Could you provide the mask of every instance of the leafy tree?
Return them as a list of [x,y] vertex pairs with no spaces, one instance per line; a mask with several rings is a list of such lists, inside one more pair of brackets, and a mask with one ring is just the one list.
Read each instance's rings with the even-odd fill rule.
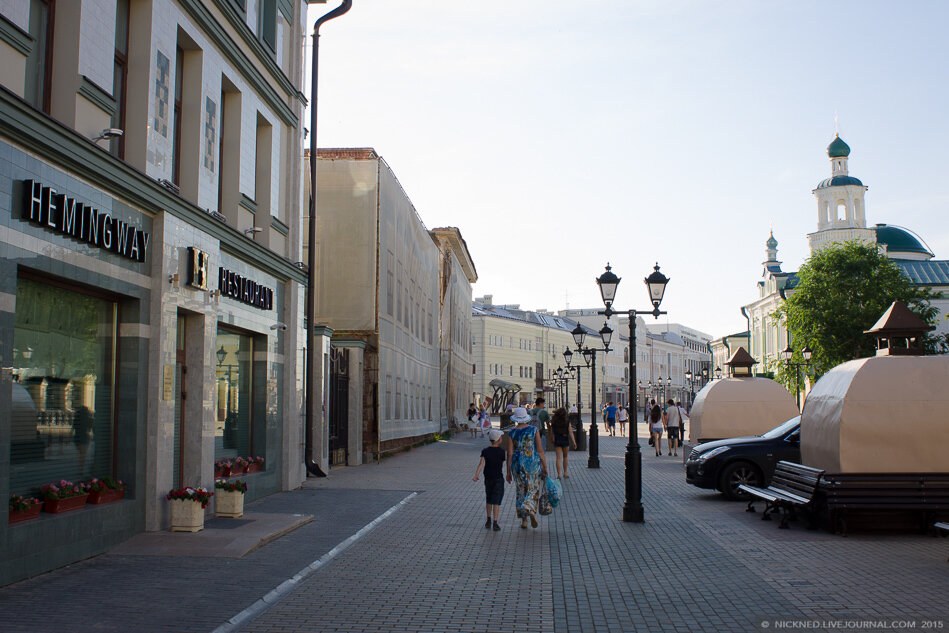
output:
[[[939,296],[928,289],[913,285],[900,269],[874,245],[858,241],[849,241],[824,248],[813,255],[799,270],[799,283],[775,315],[775,319],[785,319],[796,357],[791,362],[803,362],[799,351],[807,344],[813,352],[809,373],[819,376],[839,364],[852,359],[870,356],[875,353],[875,341],[863,332],[871,327],[895,300],[901,301],[928,323],[934,325],[939,312],[929,302]],[[780,362],[779,378],[789,385],[796,378],[795,369],[787,371]],[[937,344],[936,339],[930,339],[927,344],[931,352]]]

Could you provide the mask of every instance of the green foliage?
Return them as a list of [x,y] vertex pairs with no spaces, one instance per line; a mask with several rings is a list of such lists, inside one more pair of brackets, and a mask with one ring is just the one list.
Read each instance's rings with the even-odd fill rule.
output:
[[[775,318],[785,318],[795,353],[794,362],[803,362],[799,351],[807,344],[813,352],[809,373],[819,376],[837,365],[852,359],[871,356],[875,353],[875,340],[863,332],[871,327],[895,300],[902,301],[929,324],[934,324],[939,310],[930,305],[931,300],[938,297],[925,288],[914,286],[898,267],[874,245],[856,241],[826,247],[814,254],[799,270],[799,283],[776,314]],[[795,379],[795,368],[788,371],[779,362],[778,375],[786,384]],[[937,345],[934,340],[929,342],[930,349]]]

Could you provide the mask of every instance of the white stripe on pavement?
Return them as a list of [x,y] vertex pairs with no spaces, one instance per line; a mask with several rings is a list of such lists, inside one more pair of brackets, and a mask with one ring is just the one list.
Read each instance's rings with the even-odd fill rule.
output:
[[270,591],[247,608],[237,614],[215,629],[212,633],[234,633],[260,615],[274,606],[291,592],[296,586],[310,575],[317,571],[374,529],[385,520],[413,499],[419,493],[413,492],[395,505],[324,555]]

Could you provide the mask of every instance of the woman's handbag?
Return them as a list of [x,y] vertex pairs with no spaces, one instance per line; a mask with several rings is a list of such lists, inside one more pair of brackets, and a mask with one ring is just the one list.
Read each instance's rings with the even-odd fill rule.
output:
[[546,490],[543,490],[539,496],[538,506],[538,510],[539,514],[544,516],[552,514],[553,508]]
[[563,492],[562,484],[560,480],[552,478],[548,476],[546,480],[547,496],[552,507],[556,508],[561,500]]

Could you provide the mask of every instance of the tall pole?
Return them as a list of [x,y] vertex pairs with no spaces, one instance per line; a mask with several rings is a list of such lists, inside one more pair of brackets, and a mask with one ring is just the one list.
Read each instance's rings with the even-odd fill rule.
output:
[[316,312],[316,257],[315,253],[316,235],[317,176],[318,68],[319,28],[324,22],[343,15],[351,8],[352,0],[343,0],[341,5],[319,18],[314,24],[311,78],[310,149],[309,175],[310,187],[308,229],[308,267],[306,301],[306,343],[304,388],[305,394],[305,435],[304,462],[308,473],[324,478],[326,474],[314,459],[314,427],[316,416],[316,400],[313,393],[313,382],[317,374],[317,361],[322,362],[322,354],[316,354],[315,318]]
[[599,468],[600,466],[598,455],[598,435],[596,403],[596,349],[592,349],[591,364],[591,423],[589,433],[589,449],[588,468]]
[[[622,513],[623,522],[644,522],[644,511],[642,503],[642,477],[641,466],[642,456],[639,442],[637,421],[630,415],[630,433],[625,458],[625,489],[626,497]],[[631,391],[635,380],[637,367],[636,356],[636,311],[629,311],[629,331],[630,345],[629,368],[629,390]]]

